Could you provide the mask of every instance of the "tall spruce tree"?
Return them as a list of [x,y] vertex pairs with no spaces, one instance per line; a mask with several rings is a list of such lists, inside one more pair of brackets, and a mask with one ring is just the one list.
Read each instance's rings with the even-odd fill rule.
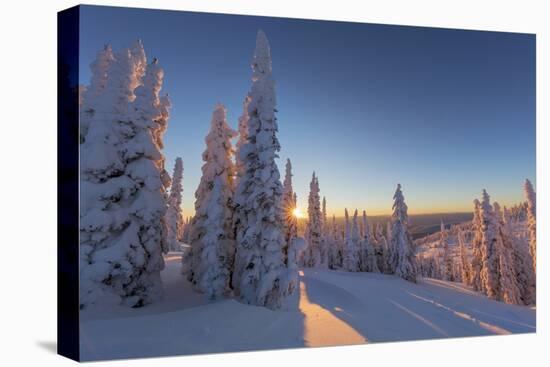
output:
[[297,237],[297,219],[294,213],[296,207],[295,196],[292,185],[292,167],[290,159],[287,159],[285,170],[285,176],[283,186],[283,194],[282,203],[284,223],[284,231],[285,245],[284,250],[285,258],[285,262],[287,262],[287,258],[288,248],[292,240]]
[[217,104],[212,115],[210,130],[205,139],[206,148],[202,155],[203,162],[201,179],[195,194],[195,214],[192,221],[190,238],[191,252],[190,268],[184,270],[197,289],[212,298],[217,298],[229,291],[231,273],[233,268],[234,251],[234,243],[232,221],[233,209],[232,198],[234,189],[233,184],[235,169],[232,159],[233,151],[231,140],[236,136],[236,132],[230,127],[227,121],[225,106]]
[[93,101],[94,121],[89,125],[85,140],[81,146],[80,202],[81,206],[80,231],[80,298],[81,308],[96,303],[104,295],[112,296],[123,304],[132,307],[140,307],[158,299],[162,293],[160,273],[164,266],[162,255],[166,242],[166,226],[164,220],[166,205],[166,189],[169,182],[164,175],[164,157],[161,152],[161,147],[153,137],[158,126],[157,121],[162,115],[158,93],[162,85],[163,73],[156,61],[146,67],[146,74],[141,81],[144,70],[144,54],[137,56],[127,48],[115,54],[110,66],[103,90]]
[[521,293],[519,287],[513,256],[514,248],[509,228],[504,220],[500,206],[496,201],[493,205],[494,214],[498,227],[497,241],[496,245],[498,249],[499,261],[499,286],[500,292],[499,299],[510,304],[521,304]]
[[172,177],[172,181],[170,189],[170,193],[168,199],[168,207],[165,218],[167,226],[167,240],[170,251],[181,251],[180,242],[183,238],[184,220],[181,206],[182,202],[182,197],[183,187],[182,183],[183,175],[183,162],[181,157],[177,157],[175,163]]
[[408,281],[416,282],[417,278],[417,273],[414,250],[412,240],[408,228],[408,221],[407,206],[401,190],[401,185],[398,183],[394,198],[393,211],[391,219],[391,237],[390,241],[391,245],[393,258],[392,262],[393,268],[393,272],[398,276]]
[[308,201],[308,222],[306,236],[307,246],[304,261],[304,265],[308,267],[317,267],[321,265],[322,229],[322,216],[320,204],[319,187],[318,177],[317,179],[314,171],[310,185],[310,191]]
[[492,206],[490,202],[490,197],[484,188],[482,195],[482,200],[480,206],[480,213],[481,225],[480,229],[481,235],[481,245],[482,265],[480,277],[484,285],[484,292],[489,298],[499,300],[501,291],[500,288],[500,282],[499,257],[497,240],[498,228],[498,223]]
[[285,267],[283,250],[285,243],[283,228],[282,199],[282,186],[280,182],[280,176],[275,160],[280,147],[277,137],[277,130],[275,85],[272,75],[272,64],[269,44],[264,32],[258,31],[256,45],[252,61],[252,86],[249,94],[250,100],[248,107],[248,137],[239,152],[239,158],[243,163],[242,175],[239,179],[235,197],[237,206],[236,211],[239,223],[237,230],[237,249],[235,265],[235,291],[241,301],[246,303],[275,309],[281,307],[284,300],[291,292],[296,281],[296,272]]
[[536,194],[530,181],[531,180],[526,179],[524,185],[524,189],[527,201],[527,217],[529,232],[529,244],[530,252],[532,259],[533,268],[536,273]]

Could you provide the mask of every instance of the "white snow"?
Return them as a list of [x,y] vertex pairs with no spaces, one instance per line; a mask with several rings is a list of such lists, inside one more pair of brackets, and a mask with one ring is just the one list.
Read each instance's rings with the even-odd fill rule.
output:
[[193,291],[191,285],[180,273],[180,253],[170,253],[165,256],[166,268],[162,273],[164,292],[163,300],[139,309],[131,309],[121,306],[105,309],[98,308],[81,311],[81,351],[83,360],[130,358],[184,354],[192,354],[366,343],[535,332],[535,310],[529,307],[512,305],[494,301],[458,283],[419,278],[418,284],[408,282],[395,276],[370,273],[356,273],[319,269],[307,269],[300,271],[300,292],[293,293],[281,310],[273,311],[267,308],[243,304],[231,299],[209,301],[206,296]]

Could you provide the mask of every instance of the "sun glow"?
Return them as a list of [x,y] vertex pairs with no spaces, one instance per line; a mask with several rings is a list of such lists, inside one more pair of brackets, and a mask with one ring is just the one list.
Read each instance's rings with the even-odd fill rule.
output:
[[304,217],[304,213],[302,212],[300,208],[297,207],[293,209],[292,213],[294,216],[294,217],[298,218],[302,218]]

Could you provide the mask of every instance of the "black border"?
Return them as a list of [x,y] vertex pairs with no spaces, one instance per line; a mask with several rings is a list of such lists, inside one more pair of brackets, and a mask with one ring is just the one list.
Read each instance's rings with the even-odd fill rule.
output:
[[57,270],[58,274],[57,287],[57,350],[58,354],[77,361],[80,361],[79,318],[79,161],[79,95],[78,88],[80,6],[76,6],[57,13],[58,29],[57,40],[58,44],[57,55],[57,86],[58,90],[57,101],[58,124],[57,129],[57,195],[57,227],[58,233]]

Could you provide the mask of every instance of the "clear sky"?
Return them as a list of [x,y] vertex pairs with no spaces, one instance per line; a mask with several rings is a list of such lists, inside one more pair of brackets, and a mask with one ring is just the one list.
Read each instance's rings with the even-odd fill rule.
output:
[[271,44],[281,147],[279,169],[283,176],[286,158],[292,159],[295,185],[300,208],[306,209],[311,171],[316,171],[330,214],[343,215],[343,207],[364,209],[372,215],[390,213],[395,185],[401,182],[410,213],[471,211],[473,201],[485,187],[493,199],[507,205],[523,200],[522,183],[526,177],[535,183],[535,35],[275,18],[84,6],[82,10],[80,83],[88,84],[90,76],[89,65],[103,45],[109,43],[116,50],[130,46],[138,38],[142,39],[148,58],[157,57],[165,72],[163,92],[169,93],[173,106],[165,141],[167,168],[171,173],[176,156],[182,156],[184,163],[184,215],[192,215],[195,190],[200,179],[201,156],[214,105],[219,101],[227,106],[229,123],[236,129],[243,99],[250,87],[250,62],[258,29],[264,30]]

